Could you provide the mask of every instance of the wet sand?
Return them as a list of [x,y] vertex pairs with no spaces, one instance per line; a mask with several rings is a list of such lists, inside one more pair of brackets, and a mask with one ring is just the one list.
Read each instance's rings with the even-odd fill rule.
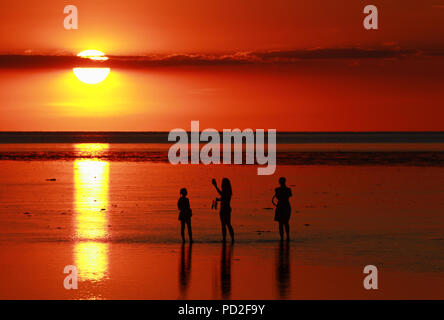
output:
[[[402,166],[302,166],[291,165],[279,166],[274,176],[257,176],[255,166],[173,166],[164,163],[99,161],[91,159],[78,159],[74,161],[0,161],[0,209],[0,298],[7,299],[337,299],[444,299],[444,199],[443,194],[444,170],[440,167]],[[219,180],[225,176],[230,177],[233,185],[233,224],[237,236],[235,245],[221,245],[218,213],[211,210],[211,201],[216,195],[210,183],[212,176]],[[279,176],[285,176],[293,191],[291,229],[292,241],[287,245],[280,245],[271,203],[271,198]],[[188,244],[181,246],[176,205],[179,189],[187,186],[193,213],[193,231],[196,242],[190,252]],[[379,291],[368,291],[363,288],[363,267],[369,263],[379,268]],[[64,290],[63,285],[63,267],[70,264],[78,266],[80,280],[78,290]]]
[[[307,250],[296,243],[291,243],[288,255],[278,242],[251,245],[240,243],[227,248],[225,261],[223,257],[223,246],[219,244],[193,244],[189,261],[189,246],[185,245],[182,253],[182,244],[140,244],[110,243],[103,252],[96,250],[86,251],[83,258],[77,259],[75,245],[67,243],[22,244],[9,246],[0,245],[2,269],[0,298],[5,299],[435,299],[444,297],[444,278],[435,273],[403,271],[379,265],[380,275],[379,283],[380,289],[376,291],[368,291],[362,288],[362,263],[347,261],[347,256],[334,258],[334,254],[319,253],[320,248]],[[67,290],[63,289],[64,265],[75,263],[81,272],[78,290]],[[229,249],[232,255],[230,262]]]

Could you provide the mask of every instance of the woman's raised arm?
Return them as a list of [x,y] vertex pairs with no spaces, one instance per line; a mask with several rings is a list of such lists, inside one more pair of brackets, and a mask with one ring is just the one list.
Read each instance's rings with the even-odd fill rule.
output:
[[213,178],[212,181],[212,183],[216,189],[219,194],[222,195],[222,191],[218,188],[216,180]]

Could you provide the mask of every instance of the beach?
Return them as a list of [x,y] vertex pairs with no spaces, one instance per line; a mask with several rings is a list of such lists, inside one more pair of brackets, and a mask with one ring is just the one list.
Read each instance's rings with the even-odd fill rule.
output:
[[[427,299],[442,299],[444,295],[444,240],[443,193],[444,171],[441,166],[420,165],[416,162],[403,165],[370,164],[364,165],[278,165],[275,175],[258,177],[255,165],[173,165],[160,161],[117,161],[100,159],[100,153],[114,147],[101,144],[81,144],[67,146],[22,144],[14,146],[2,144],[2,154],[20,151],[22,155],[32,150],[40,156],[62,148],[85,151],[88,155],[48,160],[46,156],[0,161],[0,230],[0,298],[5,299]],[[233,186],[232,221],[236,236],[234,245],[221,243],[219,213],[210,207],[217,194],[211,184],[212,177],[219,181],[224,177],[229,177]],[[279,176],[285,176],[292,191],[291,242],[281,244],[271,201]],[[181,187],[187,187],[193,212],[192,223],[195,244],[181,244],[177,205]],[[378,268],[379,289],[367,291],[363,286],[365,265],[374,265]],[[78,290],[66,290],[63,286],[65,265],[76,265],[79,275]],[[140,145],[126,148],[136,152]],[[150,149],[159,147],[143,146]]]

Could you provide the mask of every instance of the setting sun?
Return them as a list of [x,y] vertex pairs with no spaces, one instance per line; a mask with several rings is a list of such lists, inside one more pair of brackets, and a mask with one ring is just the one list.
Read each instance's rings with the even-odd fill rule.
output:
[[[96,84],[101,82],[106,79],[110,72],[110,68],[92,68],[76,67],[78,68],[73,68],[73,72],[78,79],[83,82],[87,84]],[[85,50],[76,55],[83,58],[90,59],[96,61],[105,61],[109,59],[107,58],[103,52],[96,50]]]
[[88,58],[92,60],[101,61],[105,61],[109,59],[107,58],[103,52],[96,50],[85,50],[76,55],[83,58]]

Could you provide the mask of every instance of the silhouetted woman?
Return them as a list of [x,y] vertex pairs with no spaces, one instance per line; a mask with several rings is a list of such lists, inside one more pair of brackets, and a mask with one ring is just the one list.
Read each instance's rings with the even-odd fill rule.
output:
[[212,182],[220,196],[221,197],[216,199],[221,202],[220,211],[220,217],[222,229],[223,241],[226,242],[226,227],[229,231],[233,243],[234,241],[234,232],[231,223],[231,212],[232,210],[230,205],[232,194],[232,190],[230,181],[227,177],[222,179],[221,189],[218,188],[216,180],[212,178]]
[[182,241],[185,242],[185,237],[184,233],[185,225],[186,224],[188,228],[188,230],[189,240],[191,244],[193,241],[192,236],[191,221],[192,211],[190,207],[190,203],[188,198],[187,197],[187,189],[183,187],[180,191],[181,196],[178,201],[177,205],[180,212],[178,218],[181,222],[181,231]]
[[[272,200],[273,203],[276,207],[274,220],[279,222],[279,230],[281,241],[284,237],[284,226],[287,237],[287,242],[289,239],[289,221],[291,213],[291,208],[290,204],[289,199],[292,195],[291,189],[286,186],[286,180],[283,176],[279,180],[280,187],[275,189],[275,194]],[[275,203],[275,199],[277,199],[277,203]]]

